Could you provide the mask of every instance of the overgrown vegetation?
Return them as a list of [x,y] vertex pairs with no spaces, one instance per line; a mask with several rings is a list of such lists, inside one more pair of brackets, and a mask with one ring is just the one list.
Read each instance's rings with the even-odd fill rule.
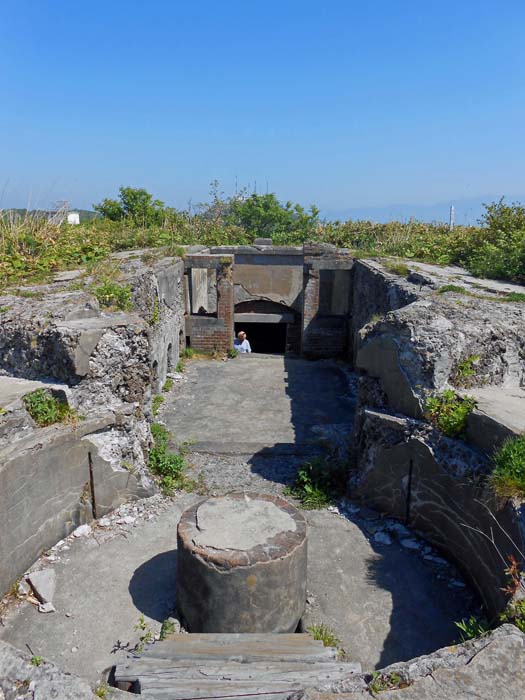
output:
[[165,394],[171,391],[174,385],[174,381],[172,377],[168,377],[164,383],[162,390]]
[[58,270],[87,265],[106,258],[111,252],[141,248],[164,247],[167,254],[184,254],[181,245],[250,244],[257,236],[270,236],[275,244],[300,244],[310,239],[352,249],[357,256],[391,256],[444,264],[460,264],[478,276],[506,279],[518,282],[525,282],[525,207],[518,203],[506,204],[503,200],[487,205],[478,227],[457,226],[452,232],[445,223],[428,223],[417,221],[380,223],[368,221],[320,221],[318,209],[313,205],[307,210],[298,204],[279,201],[275,194],[248,194],[245,190],[229,198],[220,192],[217,183],[212,183],[211,201],[181,212],[168,207],[141,188],[121,187],[118,199],[105,199],[94,207],[101,215],[78,226],[52,223],[47,213],[0,212],[0,277],[3,286],[12,285],[27,279],[38,281]]
[[446,390],[441,393],[426,398],[426,417],[443,433],[449,437],[455,437],[461,435],[465,430],[468,416],[474,408],[476,404],[475,400],[471,397],[460,397],[452,390]]
[[158,423],[153,423],[151,428],[154,444],[150,451],[149,458],[149,467],[151,471],[157,478],[162,492],[166,495],[172,495],[175,490],[188,490],[186,491],[198,490],[199,486],[196,482],[187,478],[186,473],[189,465],[182,451],[176,453],[169,451],[169,445],[170,433],[165,427]]
[[344,494],[346,485],[346,473],[343,465],[339,463],[330,461],[322,457],[316,457],[302,464],[291,487],[286,487],[284,491],[285,495],[289,495],[299,500],[303,508],[311,510],[325,507]]
[[93,287],[91,291],[97,299],[101,307],[114,310],[128,310],[132,308],[131,291],[130,287],[111,280],[107,280],[98,285]]
[[491,475],[491,483],[496,493],[503,498],[516,497],[525,498],[525,435],[507,439],[493,456],[494,469]]
[[64,402],[53,396],[48,390],[41,388],[27,394],[22,398],[26,409],[35,422],[41,427],[47,426],[67,420],[73,420],[78,417],[75,412]]
[[463,642],[483,636],[490,631],[490,627],[488,621],[484,618],[472,615],[468,618],[465,618],[459,621],[455,622],[456,627],[460,630],[460,641]]

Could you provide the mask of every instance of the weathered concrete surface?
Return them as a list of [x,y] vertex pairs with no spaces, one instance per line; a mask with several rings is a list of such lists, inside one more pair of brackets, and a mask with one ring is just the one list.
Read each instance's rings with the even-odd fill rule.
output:
[[189,631],[200,633],[279,633],[294,632],[304,611],[306,598],[307,548],[306,523],[302,514],[284,499],[264,494],[238,492],[223,497],[207,499],[185,511],[178,526],[177,537],[178,558],[177,581],[177,607]]
[[[7,614],[0,629],[0,638],[22,648],[27,642],[35,652],[57,663],[65,670],[96,682],[102,670],[117,662],[123,655],[110,653],[117,642],[135,644],[141,634],[134,628],[141,613],[155,633],[172,612],[176,594],[176,527],[183,509],[200,499],[188,496],[174,502],[155,499],[122,507],[119,512],[104,519],[90,536],[69,539],[51,553],[54,563],[45,557],[39,566],[53,566],[58,577],[54,602],[57,612],[52,615],[40,615],[34,606],[24,603]],[[309,528],[308,599],[306,624],[324,622],[334,628],[351,659],[362,663],[365,670],[434,650],[458,637],[453,622],[471,613],[465,590],[450,583],[455,577],[444,564],[425,559],[430,551],[423,543],[416,551],[402,546],[395,530],[390,530],[391,545],[376,544],[374,536],[388,526],[379,516],[354,508],[346,518],[325,510],[307,514]]]
[[472,396],[476,400],[477,406],[468,417],[467,428],[467,437],[468,441],[490,456],[507,439],[525,433],[525,390],[514,387],[510,388],[495,386],[484,386],[466,390],[462,393]]
[[373,507],[396,517],[425,533],[429,540],[457,564],[477,591],[490,613],[496,617],[505,605],[506,597],[503,591],[508,582],[504,572],[509,555],[518,556],[525,546],[524,504],[499,502],[485,481],[490,466],[486,459],[463,442],[447,438],[426,424],[381,412],[364,409],[359,430],[356,461],[357,468],[350,481],[351,496],[362,498]]
[[[96,700],[102,696],[95,692],[97,688],[88,684],[85,680],[65,672],[54,664],[43,658],[38,666],[31,662],[32,656],[0,640],[0,699],[5,700]],[[108,700],[125,700],[129,698],[129,694],[104,685],[105,693],[104,697]],[[153,696],[146,694],[140,694],[146,700],[153,700]]]
[[0,594],[5,593],[16,579],[29,567],[42,552],[67,535],[79,525],[105,513],[127,500],[151,495],[152,491],[141,485],[135,475],[105,458],[101,446],[105,438],[114,443],[111,437],[116,415],[108,411],[95,417],[81,421],[76,425],[56,425],[28,432],[24,437],[0,448],[0,585]]
[[273,501],[263,500],[246,495],[244,499],[233,498],[229,495],[221,498],[209,498],[200,505],[196,513],[196,532],[192,538],[193,543],[200,547],[210,547],[214,549],[243,550],[249,550],[259,545],[265,545],[268,540],[283,532],[290,531],[296,531],[297,527],[295,522],[291,515],[277,506]]
[[396,674],[402,685],[409,686],[396,689],[374,691],[372,677],[363,675],[351,677],[344,681],[326,685],[326,691],[308,690],[303,700],[336,700],[341,697],[350,700],[366,700],[379,697],[383,700],[471,700],[475,698],[482,700],[493,700],[499,698],[522,700],[525,696],[525,635],[512,625],[504,625],[485,637],[456,646],[441,649],[434,654],[414,659],[406,663],[389,666],[381,671],[380,680],[391,686],[392,674]]
[[468,377],[468,388],[494,384],[505,389],[518,389],[525,384],[524,344],[525,340],[525,305],[518,303],[503,303],[449,293],[443,294],[432,292],[403,308],[390,312],[380,320],[365,326],[359,332],[356,367],[379,379],[392,409],[409,416],[418,418],[423,415],[427,391],[442,390],[451,385],[462,387],[461,364],[476,357],[474,374]]
[[139,640],[140,632],[135,628],[142,613],[154,632],[159,632],[162,621],[169,616],[174,607],[176,571],[176,527],[182,511],[195,497],[187,496],[178,503],[169,503],[156,497],[152,500],[126,506],[112,519],[113,527],[96,527],[90,535],[77,538],[71,537],[52,552],[53,564],[45,557],[39,566],[52,566],[56,572],[55,614],[41,615],[35,606],[23,602],[3,618],[4,626],[0,625],[0,638],[22,649],[28,643],[35,654],[51,660],[68,672],[76,674],[94,683],[100,681],[100,674],[115,663],[125,652],[112,653],[113,647],[130,642],[131,647]]
[[322,429],[337,426],[349,436],[353,418],[352,400],[341,392],[345,379],[337,364],[329,361],[314,364],[308,361],[278,357],[261,359],[251,357],[226,362],[198,361],[188,363],[185,381],[179,394],[161,409],[160,416],[172,433],[176,442],[195,442],[189,448],[198,452],[203,446],[208,453],[255,453],[265,448],[281,452],[285,447],[290,452],[310,452],[322,437]]

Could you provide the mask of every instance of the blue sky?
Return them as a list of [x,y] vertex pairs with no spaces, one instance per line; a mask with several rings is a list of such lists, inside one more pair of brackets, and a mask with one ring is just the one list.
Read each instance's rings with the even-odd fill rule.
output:
[[120,185],[144,186],[161,199],[180,208],[207,199],[210,181],[217,178],[227,194],[238,184],[276,192],[280,198],[319,205],[328,217],[366,211],[380,219],[388,211],[425,216],[437,202],[446,210],[452,199],[461,208],[464,199],[474,203],[488,197],[525,195],[525,5],[524,1],[445,0],[295,1],[139,0],[3,0],[0,16],[0,206],[48,206],[52,200],[69,199],[74,206],[87,207],[106,196],[114,196]]

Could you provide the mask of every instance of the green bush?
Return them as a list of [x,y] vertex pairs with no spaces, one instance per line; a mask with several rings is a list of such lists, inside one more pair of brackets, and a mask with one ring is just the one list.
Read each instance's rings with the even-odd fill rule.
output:
[[73,412],[66,403],[62,402],[56,398],[48,391],[42,388],[29,393],[22,398],[27,411],[39,426],[44,427],[73,418],[77,415]]
[[516,497],[525,498],[525,436],[514,437],[507,439],[503,444],[495,453],[493,457],[493,461],[495,466],[491,476],[491,482],[494,489],[497,494],[503,497]]
[[452,390],[445,390],[443,393],[428,397],[426,401],[426,417],[431,422],[448,437],[455,437],[462,434],[465,430],[468,416],[474,408],[476,404],[475,400],[471,397],[460,397]]

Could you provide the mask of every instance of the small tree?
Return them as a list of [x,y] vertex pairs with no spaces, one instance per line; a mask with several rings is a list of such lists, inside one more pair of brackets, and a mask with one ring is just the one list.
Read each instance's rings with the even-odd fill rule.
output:
[[147,226],[155,224],[161,224],[165,211],[164,203],[159,200],[154,200],[152,195],[142,188],[120,187],[119,192],[119,200],[109,199],[105,199],[100,203],[94,205],[94,209],[100,213],[106,218],[115,221],[126,219],[130,220],[137,225]]
[[232,199],[230,203],[230,209],[227,220],[231,223],[242,227],[246,230],[257,235],[270,237],[277,234],[297,233],[303,241],[313,234],[318,223],[319,210],[313,204],[308,213],[300,204],[293,204],[289,201],[282,205],[274,193],[259,195],[255,193],[245,199]]

